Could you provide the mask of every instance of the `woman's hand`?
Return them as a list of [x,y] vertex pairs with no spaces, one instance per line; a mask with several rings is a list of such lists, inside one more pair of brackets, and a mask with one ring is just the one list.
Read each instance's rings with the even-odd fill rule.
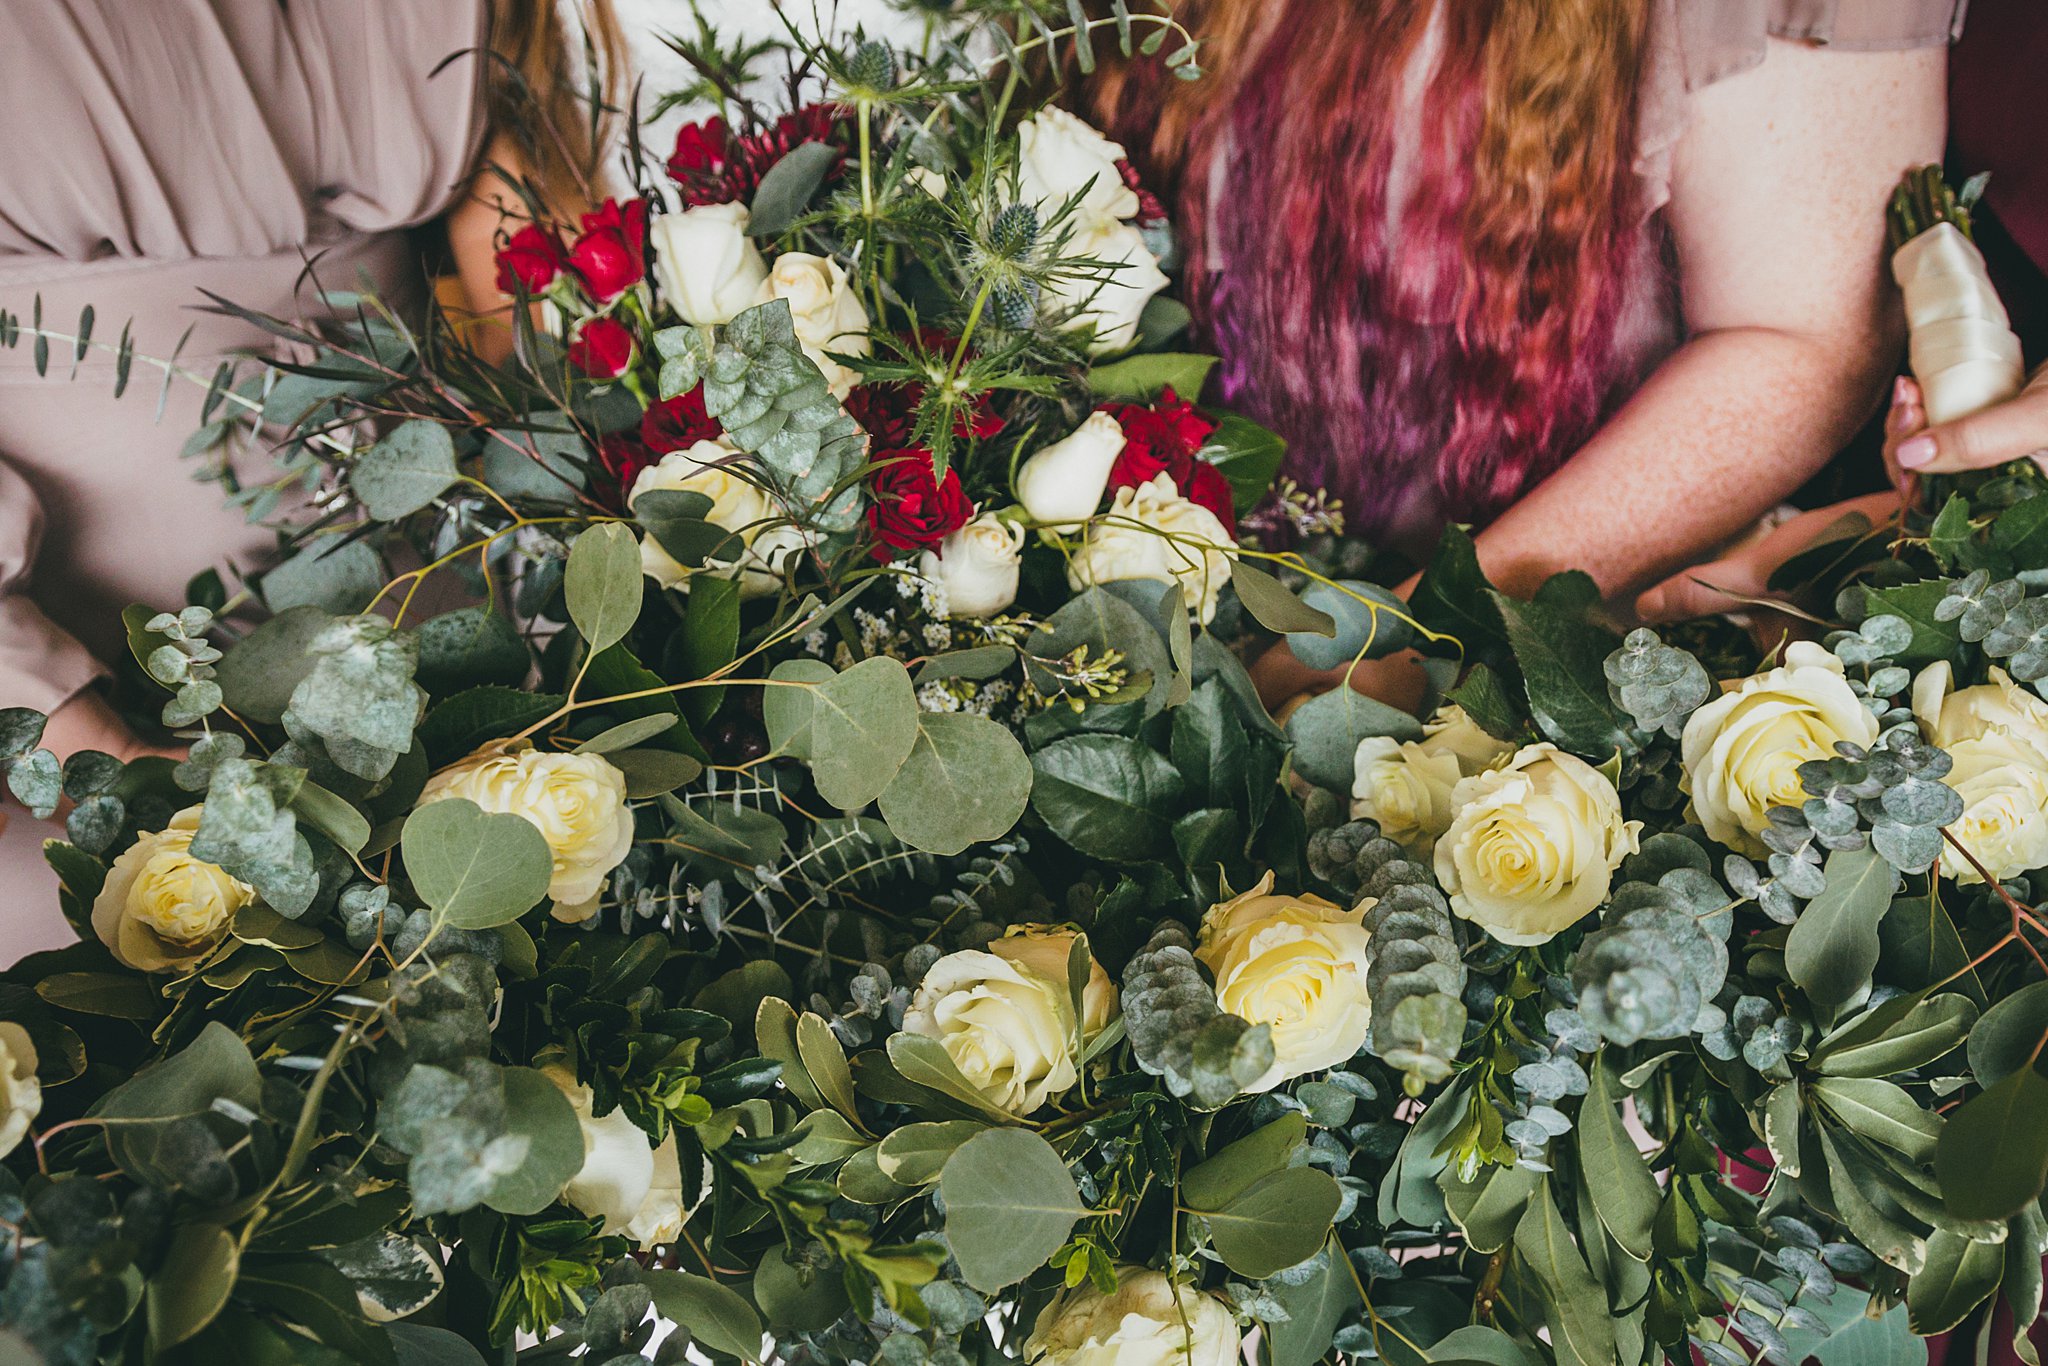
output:
[[2028,457],[2048,470],[2048,366],[2043,366],[2018,396],[1962,418],[1929,428],[1918,387],[1911,379],[1900,379],[1887,429],[1886,456],[1888,467],[1909,476],[1981,469]]
[[1898,495],[1892,491],[1867,495],[1800,514],[1762,536],[1750,539],[1720,558],[1686,569],[1640,594],[1634,608],[1644,624],[1660,624],[1740,609],[1768,596],[1768,579],[1785,561],[1817,542],[1830,528],[1850,515],[1861,514],[1873,525],[1890,517],[1898,506]]

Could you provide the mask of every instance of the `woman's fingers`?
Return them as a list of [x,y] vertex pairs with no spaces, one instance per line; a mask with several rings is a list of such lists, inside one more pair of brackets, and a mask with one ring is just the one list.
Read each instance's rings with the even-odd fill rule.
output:
[[1950,473],[1996,466],[2021,458],[2042,458],[2048,451],[2048,370],[2044,370],[2016,397],[1963,418],[1932,427],[1896,444],[1896,459],[1903,469],[1913,474]]
[[1760,578],[1747,554],[1718,560],[1689,568],[1640,594],[1634,607],[1638,616],[1645,624],[1663,624],[1731,610],[1740,605],[1740,599],[1759,595],[1769,570]]

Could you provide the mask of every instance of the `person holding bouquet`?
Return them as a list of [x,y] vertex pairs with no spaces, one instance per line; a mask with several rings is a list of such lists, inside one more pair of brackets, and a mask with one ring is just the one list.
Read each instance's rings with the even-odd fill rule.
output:
[[[1876,223],[1899,174],[1936,154],[1943,136],[1943,51],[1962,23],[1956,0],[1839,0],[1728,5],[1698,0],[1490,0],[1477,4],[1204,1],[1183,12],[1204,40],[1204,80],[1177,83],[1137,64],[1106,85],[1101,112],[1147,178],[1177,199],[1197,324],[1222,357],[1215,396],[1289,439],[1289,474],[1342,497],[1347,526],[1422,561],[1446,522],[1476,523],[1482,565],[1504,590],[1525,592],[1563,568],[1587,569],[1610,597],[1625,598],[1735,536],[1801,484],[1864,422],[1893,367],[1900,331]],[[1335,683],[1278,649],[1257,670],[1269,702]],[[1421,691],[1412,661],[1366,662],[1352,686],[1405,702]]]

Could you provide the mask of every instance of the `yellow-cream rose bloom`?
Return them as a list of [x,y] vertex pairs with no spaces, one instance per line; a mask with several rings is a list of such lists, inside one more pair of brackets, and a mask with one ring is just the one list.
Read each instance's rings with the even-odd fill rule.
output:
[[121,964],[143,972],[178,971],[191,967],[212,950],[227,933],[237,911],[257,899],[254,889],[214,865],[194,857],[189,850],[201,819],[202,807],[192,806],[177,813],[163,831],[145,834],[115,859],[93,905],[91,918],[95,933]]
[[1460,780],[1488,768],[1510,753],[1514,747],[1487,734],[1455,703],[1438,710],[1419,742],[1398,741],[1390,737],[1368,737],[1360,742],[1355,758],[1351,816],[1374,821],[1386,837],[1400,844],[1414,858],[1427,861],[1452,818],[1452,792]]
[[418,805],[453,798],[468,799],[486,812],[517,814],[541,832],[551,852],[552,874],[549,890],[557,919],[576,923],[594,915],[608,876],[627,856],[633,840],[633,822],[623,773],[600,755],[541,752],[526,742],[494,743],[433,775],[423,789]]
[[679,1239],[685,1221],[678,1150],[673,1127],[658,1147],[618,1106],[601,1118],[594,1115],[594,1094],[590,1087],[578,1083],[571,1068],[555,1063],[541,1070],[562,1091],[574,1109],[583,1138],[584,1163],[562,1192],[562,1199],[587,1216],[604,1221],[604,1235],[625,1235],[644,1252]]
[[860,374],[827,355],[867,356],[871,352],[870,319],[851,280],[837,261],[809,253],[786,252],[776,258],[760,288],[757,304],[785,299],[790,308],[797,341],[804,352],[821,370],[833,395],[843,400],[859,382]]
[[1148,579],[1163,583],[1180,582],[1187,604],[1201,623],[1207,624],[1213,617],[1221,589],[1229,580],[1235,545],[1226,528],[1211,511],[1181,496],[1170,475],[1161,472],[1148,482],[1119,489],[1108,511],[1088,524],[1083,542],[1068,564],[1069,586],[1077,592],[1094,585],[1121,580]]
[[[1067,984],[1069,959],[1078,934],[1075,930],[1055,926],[1025,925],[1012,927],[1005,936],[990,943],[989,951],[1005,960],[1029,969],[1049,981]],[[1084,1046],[1120,1014],[1119,996],[1105,969],[1090,955],[1088,981],[1083,990],[1081,1030]]]
[[[667,453],[656,463],[639,471],[628,497],[629,507],[650,490],[668,490],[698,493],[712,499],[704,520],[738,535],[742,545],[750,547],[767,522],[776,516],[775,504],[761,488],[734,468],[738,453],[718,442],[701,439],[686,450]],[[642,573],[667,589],[683,585],[693,571],[670,556],[652,534],[641,534]],[[743,563],[751,556],[743,554],[706,562],[707,570],[727,576],[735,562]]]
[[1056,976],[1041,973],[1027,961],[1041,955],[1012,949],[1017,959],[986,951],[966,950],[944,955],[928,970],[905,1013],[903,1031],[937,1040],[966,1080],[996,1106],[1014,1115],[1029,1115],[1072,1088],[1079,1078],[1074,1019],[1063,955]]
[[1455,913],[1479,925],[1500,942],[1521,946],[1540,945],[1596,909],[1607,898],[1615,869],[1636,848],[1641,823],[1624,820],[1619,795],[1604,773],[1544,742],[1522,748],[1504,765],[1461,780],[1453,793],[1454,818],[1434,849],[1434,869]]
[[1177,1284],[1160,1271],[1131,1266],[1117,1267],[1117,1288],[1106,1294],[1087,1282],[1059,1294],[1041,1311],[1024,1346],[1024,1360],[1032,1366],[1234,1366],[1242,1360],[1242,1338],[1234,1313],[1216,1296]]
[[1783,665],[1747,679],[1692,713],[1681,736],[1681,788],[1690,796],[1694,813],[1710,838],[1734,850],[1759,858],[1769,851],[1759,838],[1773,806],[1799,806],[1806,798],[1797,771],[1801,763],[1833,757],[1835,743],[1846,741],[1866,748],[1878,738],[1878,721],[1851,691],[1838,658],[1812,642],[1795,642],[1788,647]]
[[[2048,773],[2030,753],[1997,734],[1955,740],[1945,747],[1954,764],[1943,780],[1963,799],[1964,812],[1946,827],[1948,833],[2000,882],[2048,865]],[[1939,871],[1962,884],[1980,883],[1984,879],[1958,849],[1944,841]]]
[[1316,895],[1275,895],[1270,871],[1253,889],[1209,909],[1203,919],[1195,955],[1215,976],[1218,1004],[1224,1011],[1270,1028],[1275,1061],[1267,1073],[1245,1088],[1248,1093],[1264,1092],[1291,1078],[1336,1067],[1350,1059],[1365,1043],[1371,1020],[1366,981],[1369,936],[1362,924],[1369,900],[1348,911]]
[[0,1157],[7,1155],[24,1139],[31,1124],[42,1109],[42,1093],[37,1073],[38,1055],[30,1036],[20,1024],[0,1021]]
[[2048,703],[2014,681],[2004,669],[1990,667],[1986,684],[1955,690],[1951,666],[1946,660],[1925,667],[1913,682],[1911,705],[1924,737],[1945,750],[1964,740],[1999,737],[2043,768],[2048,770]]

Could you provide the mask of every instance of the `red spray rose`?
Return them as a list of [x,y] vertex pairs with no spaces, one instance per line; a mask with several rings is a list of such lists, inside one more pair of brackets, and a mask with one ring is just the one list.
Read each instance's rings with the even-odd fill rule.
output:
[[643,414],[639,428],[641,440],[655,456],[688,449],[703,440],[716,440],[723,435],[723,427],[707,414],[701,384],[689,391],[651,405]]
[[568,347],[568,359],[580,372],[594,379],[613,379],[625,373],[632,363],[636,347],[634,335],[628,326],[614,318],[598,317],[587,321],[578,328]]
[[1123,429],[1127,443],[1110,469],[1109,491],[1144,483],[1161,473],[1169,474],[1182,496],[1211,511],[1234,536],[1236,531],[1232,491],[1227,479],[1212,465],[1195,457],[1216,426],[1168,387],[1151,405],[1125,404],[1103,405]]
[[567,263],[566,252],[558,233],[537,224],[529,224],[517,231],[497,254],[497,289],[509,295],[518,293],[517,286],[523,286],[527,293],[537,295],[546,291]]
[[622,204],[609,198],[598,210],[581,216],[582,234],[568,252],[568,265],[577,273],[593,298],[602,303],[609,302],[645,277],[646,268],[647,208],[645,201],[635,200]]
[[957,471],[949,467],[943,480],[936,478],[930,451],[917,447],[878,451],[871,457],[877,466],[870,479],[867,521],[878,542],[874,552],[877,559],[888,560],[892,551],[911,551],[933,547],[972,519],[976,511],[962,489]]

